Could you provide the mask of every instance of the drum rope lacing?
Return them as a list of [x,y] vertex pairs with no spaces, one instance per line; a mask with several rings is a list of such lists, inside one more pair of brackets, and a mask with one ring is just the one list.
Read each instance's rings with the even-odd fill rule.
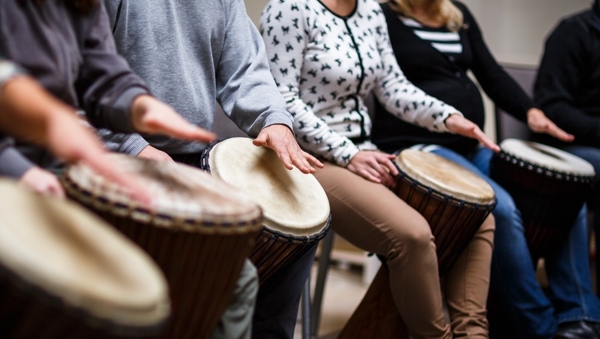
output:
[[244,220],[240,220],[233,222],[222,222],[207,220],[202,220],[199,218],[186,218],[167,215],[163,213],[157,213],[138,205],[128,205],[123,203],[111,201],[101,194],[92,192],[81,187],[64,174],[61,179],[68,195],[77,197],[79,202],[92,207],[96,208],[101,211],[109,212],[118,217],[130,217],[136,221],[161,227],[181,227],[187,230],[198,231],[205,233],[213,233],[234,234],[247,232],[247,227],[253,228],[262,223],[262,212],[259,217]]
[[496,157],[501,160],[536,173],[542,175],[560,180],[571,181],[575,183],[588,184],[593,183],[594,176],[586,176],[573,174],[559,171],[551,169],[545,166],[533,164],[525,160],[514,155],[508,153],[502,150]]

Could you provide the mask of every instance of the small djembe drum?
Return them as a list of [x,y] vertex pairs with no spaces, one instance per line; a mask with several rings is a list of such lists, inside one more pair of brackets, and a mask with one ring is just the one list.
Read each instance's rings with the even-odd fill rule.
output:
[[202,154],[202,167],[216,177],[245,192],[261,205],[265,217],[262,229],[250,257],[257,268],[262,285],[291,263],[311,249],[325,236],[329,228],[330,211],[327,197],[323,189],[314,176],[302,173],[297,169],[287,170],[274,151],[265,147],[255,147],[250,138],[231,138],[212,143]]
[[107,338],[156,337],[166,326],[170,312],[167,283],[159,268],[145,252],[102,220],[76,204],[38,195],[7,181],[0,181],[0,299],[0,338],[62,339],[67,338]]
[[163,270],[171,288],[173,319],[163,338],[206,338],[211,335],[230,300],[243,264],[254,244],[262,222],[262,213],[259,207],[239,191],[198,169],[180,164],[154,161],[114,154],[114,159],[120,166],[135,174],[154,198],[153,208],[146,208],[128,198],[121,187],[99,175],[84,165],[71,166],[65,173],[63,180],[69,196],[95,211],[137,243],[149,253]]
[[[496,205],[495,195],[491,186],[473,172],[436,154],[410,149],[401,152],[395,160],[395,164],[399,170],[394,190],[397,195],[409,205],[422,214],[429,224],[435,237],[440,275],[444,276],[467,246],[485,219]],[[387,267],[383,266],[375,277],[363,299],[339,336],[340,339],[359,338],[408,338],[408,333],[393,301],[389,280],[389,273]]]
[[551,252],[559,244],[567,239],[571,229],[591,191],[595,173],[592,165],[586,161],[574,155],[546,145],[514,139],[506,139],[500,144],[502,151],[494,156],[491,163],[491,172],[490,176],[512,196],[516,206],[521,213],[529,248],[534,262]]

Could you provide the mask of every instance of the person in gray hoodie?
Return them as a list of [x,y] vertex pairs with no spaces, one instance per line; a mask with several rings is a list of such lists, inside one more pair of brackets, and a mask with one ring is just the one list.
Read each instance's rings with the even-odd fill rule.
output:
[[[292,164],[305,173],[314,172],[313,166],[322,167],[320,162],[299,148],[292,131],[293,118],[286,109],[284,100],[277,88],[270,72],[262,38],[248,16],[243,0],[214,0],[192,1],[164,0],[105,0],[118,50],[129,62],[133,70],[143,78],[154,95],[171,105],[190,122],[207,129],[212,127],[216,103],[220,104],[225,114],[250,136],[255,138],[254,145],[263,145],[273,148],[287,167],[291,168]],[[277,275],[281,278],[260,287],[252,328],[253,338],[292,338],[302,289],[307,278],[314,255],[313,250]],[[184,142],[162,137],[144,137],[137,135],[109,135],[107,139],[109,148],[134,155],[179,161],[199,166],[200,155],[206,144]]]

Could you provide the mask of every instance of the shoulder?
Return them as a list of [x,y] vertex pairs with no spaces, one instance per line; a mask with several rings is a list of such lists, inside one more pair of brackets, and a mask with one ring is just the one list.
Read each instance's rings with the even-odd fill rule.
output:
[[473,14],[471,12],[467,6],[463,3],[459,1],[452,1],[453,4],[460,10],[463,15],[464,21],[466,23],[470,23],[475,21]]

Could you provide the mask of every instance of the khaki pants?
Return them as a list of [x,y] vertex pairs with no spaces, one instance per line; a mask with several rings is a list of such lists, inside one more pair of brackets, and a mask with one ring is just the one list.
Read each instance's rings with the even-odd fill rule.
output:
[[[430,227],[424,218],[385,186],[368,181],[346,169],[326,162],[324,169],[318,170],[315,175],[327,193],[332,209],[332,226],[337,233],[360,248],[386,257],[390,273],[390,282],[394,301],[413,338],[487,338],[486,304],[488,291],[494,227],[493,217],[488,218],[445,278],[442,286],[438,274],[436,249]],[[451,319],[451,324],[447,323],[443,311],[442,288]]]

